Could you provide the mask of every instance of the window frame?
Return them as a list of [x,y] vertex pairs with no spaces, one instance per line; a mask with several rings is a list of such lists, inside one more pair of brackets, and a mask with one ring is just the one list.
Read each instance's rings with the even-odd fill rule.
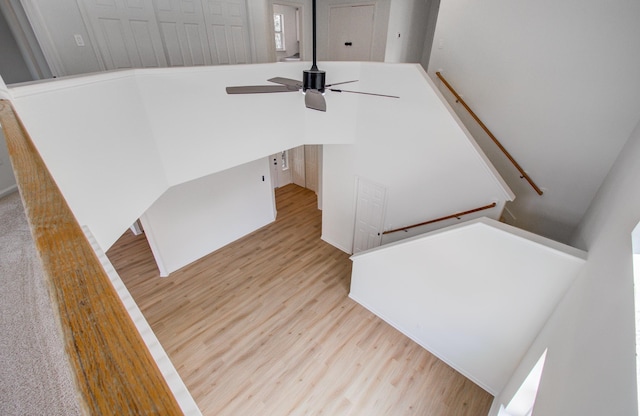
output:
[[[273,25],[274,31],[274,43],[276,51],[281,52],[286,51],[285,33],[284,26],[284,14],[280,13],[273,13],[274,21]],[[280,25],[280,30],[278,30],[276,20],[277,17],[279,17]],[[280,43],[281,47],[278,47],[278,43]],[[280,42],[278,42],[278,38],[280,38]]]

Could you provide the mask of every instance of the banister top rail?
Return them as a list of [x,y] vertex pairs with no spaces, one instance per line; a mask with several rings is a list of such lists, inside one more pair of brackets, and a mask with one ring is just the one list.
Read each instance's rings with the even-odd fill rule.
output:
[[534,182],[508,151],[479,118],[456,91],[447,81],[439,71],[435,73],[445,86],[449,89],[456,99],[469,113],[472,117],[505,155],[520,173],[522,178],[524,178],[540,196],[543,192]]
[[87,414],[147,414],[180,415],[182,411],[94,252],[64,199],[20,120],[8,100],[0,100],[0,120],[35,244],[39,254],[63,335],[66,353],[75,376],[78,392]]
[[405,227],[384,231],[383,234],[384,235],[401,231],[405,231],[414,228],[438,222],[443,221],[449,219],[458,218],[462,216],[496,207],[497,204],[495,202],[485,206],[462,212],[461,212],[432,220],[412,225]]

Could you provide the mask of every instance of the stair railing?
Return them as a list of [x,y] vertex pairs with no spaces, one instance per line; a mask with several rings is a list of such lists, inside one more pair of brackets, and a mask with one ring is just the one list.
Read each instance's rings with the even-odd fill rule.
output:
[[451,92],[459,103],[467,110],[472,117],[492,140],[520,173],[520,177],[525,179],[540,196],[543,192],[535,183],[495,136],[473,111],[456,91],[443,76],[438,70],[435,74]]
[[462,212],[457,213],[450,215],[427,221],[412,225],[386,231],[383,232],[383,235],[394,233],[400,231],[406,231],[410,229],[434,223],[446,220],[455,218],[460,219],[462,216],[481,211],[490,209],[496,207],[497,204],[495,202],[485,206]]

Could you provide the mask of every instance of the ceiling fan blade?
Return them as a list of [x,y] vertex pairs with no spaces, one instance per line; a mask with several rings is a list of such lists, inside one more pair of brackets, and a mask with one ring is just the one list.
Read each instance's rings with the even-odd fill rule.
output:
[[303,84],[301,81],[296,80],[288,78],[280,77],[275,77],[270,79],[267,81],[283,85],[294,87],[298,89],[302,88]]
[[326,112],[326,102],[324,97],[319,91],[315,90],[308,89],[305,94],[305,103],[306,107],[312,109],[320,111]]
[[347,81],[335,83],[326,85],[325,87],[328,88],[336,85],[340,85],[350,83],[358,82],[358,80],[353,80],[351,81]]
[[227,94],[245,94],[268,93],[291,92],[297,91],[297,89],[284,85],[262,85],[258,86],[240,86],[226,87]]
[[381,94],[364,92],[348,90],[339,89],[335,89],[329,88],[330,91],[337,92],[342,92],[358,94],[376,96],[391,98],[401,98],[398,96]]

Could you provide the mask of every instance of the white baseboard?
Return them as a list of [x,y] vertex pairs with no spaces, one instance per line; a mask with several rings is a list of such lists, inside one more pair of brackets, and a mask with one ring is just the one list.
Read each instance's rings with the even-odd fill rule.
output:
[[354,253],[351,252],[351,249],[348,249],[334,242],[329,240],[323,235],[321,236],[321,240],[322,240],[329,244],[350,255]]
[[17,185],[13,185],[3,190],[0,190],[0,198],[4,197],[12,193],[17,191],[18,189]]

